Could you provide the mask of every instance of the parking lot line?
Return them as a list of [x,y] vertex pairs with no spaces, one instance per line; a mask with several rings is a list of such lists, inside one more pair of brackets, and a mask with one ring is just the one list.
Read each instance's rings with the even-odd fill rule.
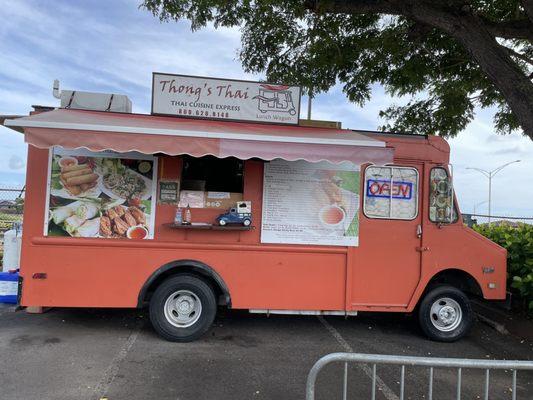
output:
[[[345,352],[355,353],[353,349],[350,345],[334,327],[325,320],[323,316],[317,316],[319,320],[326,329],[335,339],[340,345]],[[393,390],[389,388],[385,382],[376,374],[376,383],[378,388],[380,389],[387,400],[399,400],[398,396],[395,394]],[[365,364],[356,364],[356,367],[360,369],[367,375],[369,379],[372,379],[373,373],[372,368]]]
[[138,323],[136,327],[131,332],[121,349],[113,359],[106,369],[105,373],[96,387],[95,386],[94,392],[98,397],[96,398],[103,398],[106,396],[110,386],[114,381],[119,370],[121,362],[125,359],[138,337],[144,325],[144,321]]

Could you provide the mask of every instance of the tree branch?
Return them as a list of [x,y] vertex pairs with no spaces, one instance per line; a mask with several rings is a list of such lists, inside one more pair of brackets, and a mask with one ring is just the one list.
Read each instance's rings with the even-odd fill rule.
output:
[[[436,9],[440,6],[425,1],[405,0],[401,1],[395,0],[304,0],[304,7],[314,12],[354,14],[375,13],[379,13],[395,15],[402,15],[420,20],[417,18],[416,11],[421,5],[432,6]],[[533,22],[526,18],[511,21],[497,22],[492,21],[482,16],[477,16],[482,19],[488,31],[492,33],[494,36],[506,39],[524,39],[533,42]],[[522,0],[524,7],[529,16],[529,11],[533,12],[533,0]],[[465,1],[457,1],[456,8]],[[449,6],[453,0],[449,0],[445,3]],[[463,11],[464,7],[458,7]]]
[[463,7],[459,10],[455,7],[447,7],[438,1],[420,0],[304,0],[306,5],[309,4],[312,12],[355,14],[378,13],[397,15],[402,15],[417,22],[438,28],[457,40],[471,56],[503,96],[526,135],[533,139],[533,119],[531,113],[533,106],[533,84],[511,57],[497,42],[495,36],[505,38],[510,37],[515,39],[520,38],[529,40],[533,42],[533,23],[527,19],[511,22],[494,22],[473,13]]
[[514,50],[502,45],[499,45],[505,50],[512,56],[520,59],[531,65],[533,65],[533,60],[523,54],[519,53]]
[[523,19],[510,21],[500,22],[494,22],[480,16],[489,32],[491,32],[494,36],[506,39],[525,39],[533,42],[533,22],[528,19]]
[[[358,0],[354,1],[346,0],[304,0],[304,7],[315,12],[334,13],[353,14],[376,13],[383,13],[395,15],[401,14],[401,7],[402,1],[394,0]],[[410,3],[406,1],[402,3]]]

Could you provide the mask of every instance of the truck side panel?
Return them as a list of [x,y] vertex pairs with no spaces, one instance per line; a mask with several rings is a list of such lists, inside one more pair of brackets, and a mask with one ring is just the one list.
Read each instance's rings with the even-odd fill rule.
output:
[[[260,229],[247,232],[182,232],[163,227],[163,223],[171,221],[175,208],[171,206],[157,206],[156,239],[136,242],[117,239],[96,239],[43,237],[48,157],[48,151],[29,146],[26,202],[21,274],[24,278],[22,305],[86,307],[136,307],[139,290],[152,273],[159,267],[174,260],[193,259],[203,262],[217,271],[230,289],[233,308],[307,309],[343,310],[345,300],[346,247],[264,245],[259,245]],[[260,226],[261,211],[262,162],[249,162],[246,167],[245,196],[253,201],[254,225]],[[172,160],[161,164],[165,171],[159,171],[165,176],[179,174],[179,164],[172,165]],[[192,210],[205,213],[198,218],[213,218],[221,211],[213,210]],[[46,272],[47,279],[31,279],[35,272]]]

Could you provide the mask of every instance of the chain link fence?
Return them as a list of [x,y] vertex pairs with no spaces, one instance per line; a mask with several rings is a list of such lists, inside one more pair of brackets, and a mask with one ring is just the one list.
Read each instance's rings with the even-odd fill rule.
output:
[[3,252],[4,234],[7,230],[11,229],[14,223],[22,221],[25,187],[16,187],[0,186],[0,265],[2,264]]
[[490,224],[496,226],[505,225],[513,227],[517,227],[521,224],[529,224],[533,225],[533,217],[517,216],[488,215],[484,214],[469,214],[463,213],[462,215],[464,223],[469,226],[478,225]]

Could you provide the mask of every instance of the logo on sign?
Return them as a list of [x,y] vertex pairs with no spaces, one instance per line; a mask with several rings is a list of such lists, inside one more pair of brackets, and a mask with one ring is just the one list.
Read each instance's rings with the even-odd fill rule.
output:
[[[382,180],[370,179],[367,181],[366,192],[366,197],[391,198],[391,184],[390,180]],[[409,182],[393,181],[392,186],[392,199],[409,200],[412,198],[412,191],[413,183]]]

